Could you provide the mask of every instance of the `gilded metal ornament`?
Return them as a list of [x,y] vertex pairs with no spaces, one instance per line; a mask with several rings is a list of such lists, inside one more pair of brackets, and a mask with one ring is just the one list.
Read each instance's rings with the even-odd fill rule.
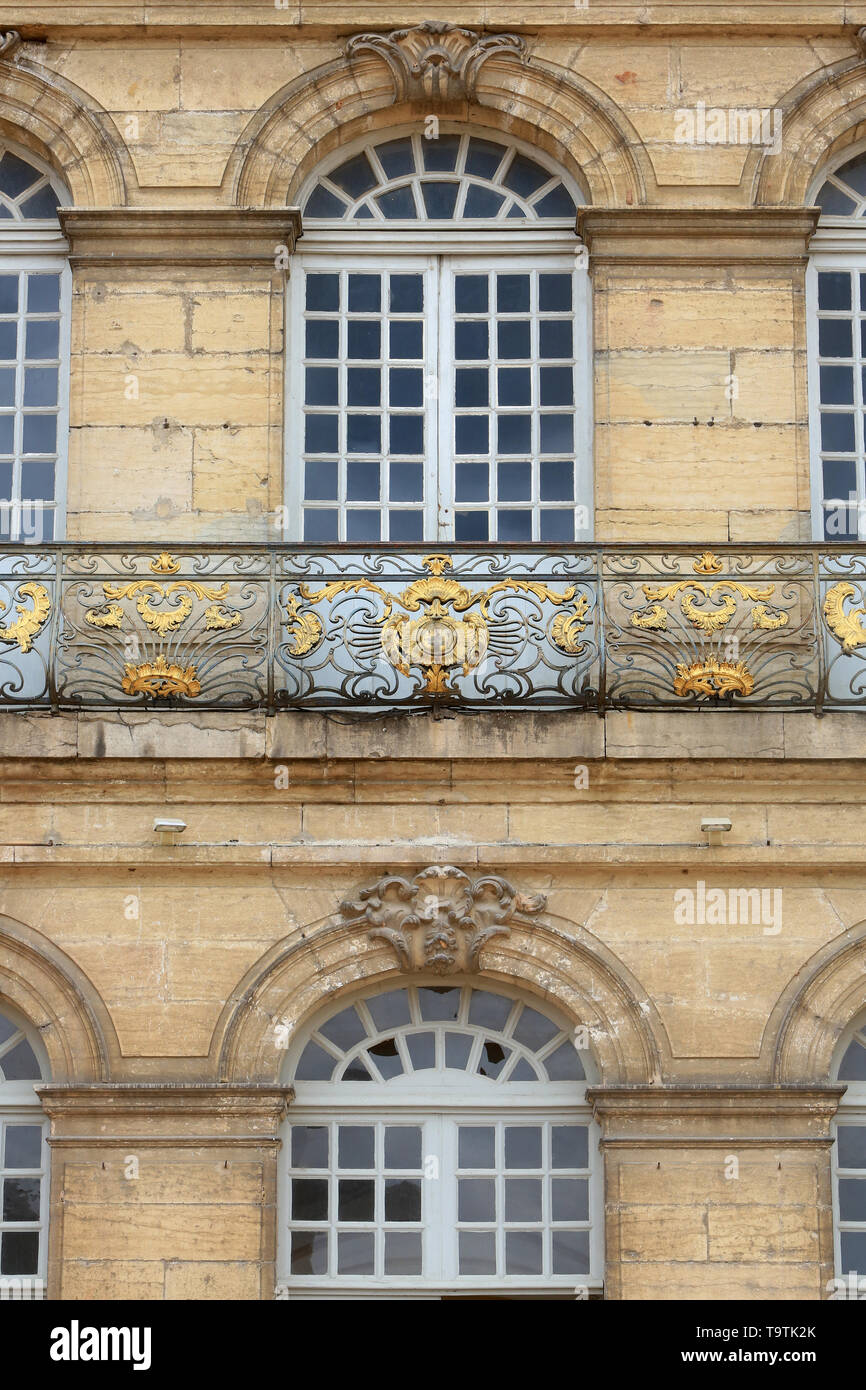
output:
[[823,613],[828,626],[835,637],[841,644],[843,652],[849,654],[860,647],[866,645],[866,628],[860,620],[866,615],[866,607],[858,607],[845,611],[844,604],[846,600],[858,596],[858,589],[850,582],[839,582],[829,589],[824,600]]
[[736,694],[747,696],[754,690],[754,678],[743,662],[721,661],[714,656],[702,661],[694,662],[688,665],[678,664],[673,684],[674,692],[679,696],[685,696],[691,693],[709,696],[732,696]]
[[[51,614],[51,602],[49,592],[43,585],[33,582],[27,582],[18,586],[18,593],[23,596],[32,600],[33,605],[31,609],[22,603],[17,603],[15,607],[18,617],[15,621],[6,625],[0,625],[0,642],[17,643],[21,653],[28,653],[32,648],[33,639]],[[6,605],[0,600],[0,611],[5,611]]]
[[144,694],[160,698],[179,696],[195,699],[201,692],[201,686],[197,676],[196,668],[192,664],[182,669],[177,663],[168,663],[161,653],[155,660],[136,665],[126,664],[122,687],[126,695]]

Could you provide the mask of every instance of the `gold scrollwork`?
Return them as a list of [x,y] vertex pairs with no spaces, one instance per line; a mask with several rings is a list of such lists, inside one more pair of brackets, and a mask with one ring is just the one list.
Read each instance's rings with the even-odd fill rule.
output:
[[305,655],[314,649],[320,642],[323,634],[322,624],[317,615],[300,609],[296,595],[290,595],[286,601],[286,618],[289,634],[292,640],[289,649],[291,654],[295,656]]
[[[702,632],[711,634],[726,628],[737,610],[737,596],[755,604],[752,613],[753,628],[777,629],[788,625],[789,614],[775,608],[771,602],[776,585],[756,586],[730,579],[718,580],[711,584],[688,579],[661,586],[643,584],[643,593],[648,602],[645,608],[631,615],[631,626],[641,629],[659,631],[668,629],[668,614],[661,604],[672,602],[679,594],[681,611],[692,626]],[[722,561],[710,551],[705,551],[693,564],[694,573],[706,575],[717,574],[722,568]],[[706,608],[699,605],[698,596],[715,606]]]
[[754,678],[743,662],[720,661],[713,656],[706,660],[692,663],[688,665],[678,664],[673,684],[675,694],[682,696],[692,693],[709,696],[738,694],[746,696],[751,694],[754,688]]
[[[407,675],[411,667],[420,667],[426,679],[426,693],[441,695],[451,692],[449,669],[461,666],[464,675],[482,663],[490,645],[490,605],[498,593],[524,594],[559,605],[573,600],[576,588],[570,584],[561,595],[542,582],[509,577],[474,593],[445,571],[454,567],[448,554],[437,553],[424,556],[422,564],[429,574],[412,582],[399,595],[392,594],[371,580],[361,578],[333,581],[314,591],[307,583],[300,586],[300,597],[314,605],[352,592],[376,594],[383,602],[383,613],[375,621],[381,628],[381,645],[387,660],[400,672]],[[294,597],[286,603],[296,656],[308,650],[319,640],[322,632],[306,625],[313,615],[299,611]],[[572,641],[585,610],[576,606],[568,639]],[[453,615],[461,614],[478,605],[478,613],[458,618]],[[423,616],[411,622],[406,615],[423,610]],[[395,604],[404,612],[394,615]]]
[[[32,641],[50,615],[51,609],[51,602],[48,590],[43,586],[33,581],[19,585],[18,591],[21,596],[32,600],[33,608],[28,608],[23,602],[14,605],[19,618],[7,625],[0,625],[0,641],[17,643],[21,652],[26,653],[32,649]],[[6,605],[0,600],[0,611],[5,611]]]
[[[105,582],[102,586],[106,602],[85,612],[85,621],[93,627],[121,629],[124,613],[117,601],[136,598],[136,608],[145,625],[161,639],[180,629],[193,612],[193,598],[212,603],[205,613],[205,629],[229,630],[238,626],[242,620],[241,616],[225,604],[229,589],[227,581],[213,588],[191,580],[180,580],[166,585],[151,579],[138,579],[124,585]],[[157,574],[168,575],[177,573],[181,563],[165,551],[150,560],[150,570]],[[171,607],[161,611],[153,605],[160,601],[170,601]]]
[[823,606],[823,613],[829,629],[840,643],[844,653],[850,654],[859,647],[866,645],[866,628],[860,620],[866,615],[866,607],[853,608],[846,612],[844,608],[845,601],[858,595],[858,589],[852,584],[844,580],[830,588],[826,595]]
[[127,695],[145,694],[160,698],[165,698],[178,695],[194,698],[201,694],[201,686],[198,680],[195,666],[191,665],[183,668],[174,663],[167,663],[165,657],[160,653],[153,662],[145,662],[138,665],[127,664],[125,668],[126,673],[122,681],[122,689]]
[[579,597],[571,613],[565,612],[556,615],[551,625],[550,632],[551,640],[561,650],[569,654],[578,655],[584,650],[584,644],[577,640],[587,626],[586,617],[589,607],[589,598],[584,594]]

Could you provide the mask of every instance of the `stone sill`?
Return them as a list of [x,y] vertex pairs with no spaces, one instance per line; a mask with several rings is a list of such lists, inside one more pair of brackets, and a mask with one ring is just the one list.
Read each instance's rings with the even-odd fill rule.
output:
[[126,711],[122,712],[0,712],[0,759],[269,759],[276,762],[303,759],[401,760],[424,759],[520,760],[573,759],[576,763],[601,759],[634,760],[839,760],[866,759],[866,718],[861,711],[832,712],[819,719],[810,712],[704,710],[670,712],[585,712],[457,713],[436,718],[429,713],[355,719],[306,711],[267,715],[263,712]]

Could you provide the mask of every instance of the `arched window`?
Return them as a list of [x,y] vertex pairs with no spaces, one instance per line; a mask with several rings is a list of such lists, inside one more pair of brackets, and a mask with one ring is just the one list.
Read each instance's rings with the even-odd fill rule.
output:
[[54,177],[32,154],[0,145],[0,541],[40,542],[61,536],[64,516],[69,348],[69,272],[56,207],[66,196]]
[[843,160],[821,175],[811,200],[821,206],[821,217],[813,243],[807,282],[811,453],[813,484],[813,518],[816,538],[837,541],[866,539],[866,322],[866,150],[852,156],[848,151]]
[[289,1078],[296,1089],[284,1136],[278,1283],[290,1297],[345,1294],[357,1297],[388,1288],[428,1297],[490,1295],[584,1297],[601,1286],[602,1268],[596,1137],[585,1095],[588,1059],[576,1049],[574,1033],[564,1020],[498,987],[439,983],[391,987],[324,1014],[289,1055]]
[[290,280],[287,496],[298,539],[322,543],[415,542],[440,540],[559,543],[590,538],[590,370],[586,270],[574,229],[579,189],[537,152],[512,141],[444,129],[399,132],[340,153],[302,195],[304,234]]
[[48,1076],[43,1051],[28,1025],[4,1004],[0,1004],[0,1297],[43,1297],[46,1268],[48,1195],[47,1184],[48,1150],[45,1138],[46,1126],[34,1085]]
[[864,1281],[859,1294],[866,1288],[866,1015],[862,1015],[846,1033],[839,1050],[840,1057],[835,1074],[836,1079],[847,1083],[847,1090],[841,1102],[836,1125],[836,1143],[834,1147],[834,1191],[836,1219],[836,1270],[838,1278],[846,1282],[852,1273]]

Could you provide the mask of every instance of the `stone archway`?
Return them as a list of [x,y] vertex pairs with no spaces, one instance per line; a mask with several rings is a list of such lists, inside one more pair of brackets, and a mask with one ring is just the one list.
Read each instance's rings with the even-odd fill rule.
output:
[[813,955],[798,972],[778,1000],[766,1030],[767,1050],[771,1051],[773,1081],[778,1084],[826,1084],[830,1075],[834,1054],[840,1038],[851,1021],[866,1006],[866,921],[852,927]]

